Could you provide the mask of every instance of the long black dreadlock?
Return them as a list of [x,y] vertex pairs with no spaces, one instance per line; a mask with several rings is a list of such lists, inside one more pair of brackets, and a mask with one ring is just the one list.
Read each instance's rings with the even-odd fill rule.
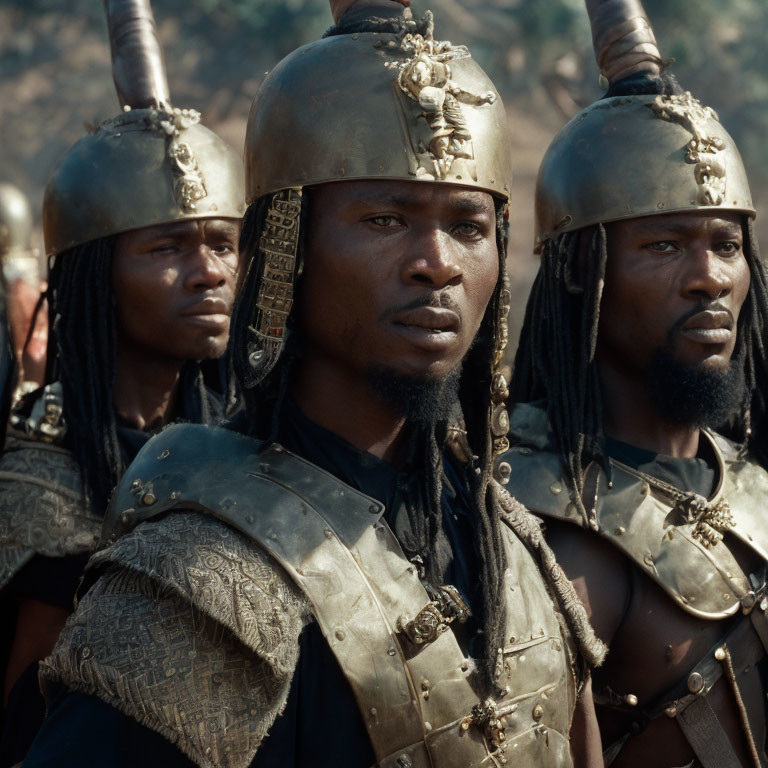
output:
[[[126,457],[121,448],[113,399],[116,362],[116,327],[111,279],[115,237],[107,237],[75,247],[56,256],[50,270],[47,294],[49,305],[49,331],[45,383],[61,382],[63,419],[67,427],[67,443],[78,465],[93,508],[102,511],[106,509],[111,491],[119,481],[126,469]],[[204,422],[211,421],[211,411],[199,367],[195,364],[186,366],[180,386],[194,388],[200,407],[198,418]],[[40,396],[39,390],[26,398],[25,406],[29,408],[29,401]]]
[[[547,240],[543,245],[540,268],[528,300],[510,387],[510,400],[515,403],[545,400],[548,415],[574,502],[585,515],[583,499],[585,474],[590,462],[596,462],[609,473],[602,422],[602,403],[595,357],[600,307],[606,270],[607,250],[606,230],[601,224]],[[768,358],[765,335],[768,324],[768,283],[750,218],[744,217],[744,252],[751,274],[749,293],[740,314],[733,360],[745,373],[745,399],[736,421],[721,428],[729,437],[748,444],[753,455],[763,466],[768,467]],[[613,85],[605,97],[649,93],[676,93],[681,90],[673,76],[651,77],[640,74]]]

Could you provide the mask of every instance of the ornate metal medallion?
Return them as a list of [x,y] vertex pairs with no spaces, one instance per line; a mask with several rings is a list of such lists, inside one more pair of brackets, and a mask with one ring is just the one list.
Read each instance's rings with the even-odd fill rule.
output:
[[726,148],[725,141],[720,137],[706,135],[706,124],[708,120],[718,120],[718,116],[712,108],[705,106],[689,92],[679,95],[658,95],[650,107],[658,118],[681,125],[694,136],[686,149],[685,162],[694,165],[694,176],[700,188],[699,203],[705,205],[719,205],[724,201],[726,192],[726,171],[724,163],[716,155]]
[[434,175],[437,179],[445,179],[456,158],[475,159],[471,135],[461,108],[461,103],[477,106],[494,103],[497,95],[493,92],[475,94],[464,89],[452,79],[450,61],[471,56],[466,46],[455,46],[449,41],[434,41],[434,26],[431,16],[428,11],[428,27],[425,35],[408,33],[403,38],[400,49],[411,56],[404,61],[388,62],[385,66],[398,69],[397,85],[407,97],[418,104],[431,131],[431,137],[427,146],[418,147],[422,153],[428,153],[432,163],[432,169],[421,167],[417,173]]

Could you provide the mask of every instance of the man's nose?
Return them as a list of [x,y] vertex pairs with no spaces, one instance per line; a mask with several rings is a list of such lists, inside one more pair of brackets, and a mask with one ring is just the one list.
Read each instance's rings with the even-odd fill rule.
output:
[[733,290],[733,273],[734,265],[729,261],[725,260],[719,256],[707,246],[702,245],[692,248],[689,254],[689,267],[684,286],[684,293],[691,297],[713,301],[728,295]]
[[434,228],[414,238],[408,256],[403,264],[401,275],[404,282],[426,285],[436,290],[462,283],[463,272],[459,249],[451,237],[442,230]]
[[186,284],[189,289],[195,291],[208,290],[220,287],[227,283],[228,273],[228,267],[217,254],[206,244],[200,244],[191,256],[191,263],[187,275]]

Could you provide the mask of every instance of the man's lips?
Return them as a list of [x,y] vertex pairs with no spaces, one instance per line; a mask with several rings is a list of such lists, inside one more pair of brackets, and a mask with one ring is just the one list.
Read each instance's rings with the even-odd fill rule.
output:
[[225,300],[215,297],[209,297],[188,307],[181,312],[181,316],[196,324],[207,326],[214,326],[220,328],[226,328],[230,318],[230,305]]
[[222,299],[218,298],[207,298],[188,307],[180,314],[185,317],[192,317],[218,315],[230,316],[230,305]]
[[395,325],[418,328],[436,333],[456,333],[460,326],[460,318],[458,314],[449,309],[426,306],[405,311],[395,315],[390,319]]
[[396,332],[407,338],[409,342],[415,346],[430,352],[439,352],[445,350],[455,343],[461,323],[460,316],[452,310],[427,306],[407,310],[396,314],[391,317],[391,322]]
[[705,310],[692,316],[681,326],[680,331],[686,338],[699,343],[708,344],[724,344],[730,341],[733,334],[734,320],[730,312],[723,310]]

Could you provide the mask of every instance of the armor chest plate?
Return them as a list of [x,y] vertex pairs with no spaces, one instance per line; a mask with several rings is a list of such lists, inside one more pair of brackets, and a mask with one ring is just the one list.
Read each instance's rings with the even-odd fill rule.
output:
[[[768,528],[763,520],[765,501],[768,497],[768,472],[751,461],[739,459],[734,445],[716,435],[714,441],[723,458],[725,470],[721,496],[729,504],[733,522],[723,541],[707,547],[694,533],[695,523],[677,523],[670,501],[657,493],[642,479],[615,466],[610,488],[602,471],[598,480],[597,502],[591,527],[623,552],[666,591],[686,611],[701,618],[718,619],[734,614],[741,608],[750,609],[755,603],[754,586],[728,546],[730,536],[736,537],[761,559],[768,561]],[[518,406],[512,416],[513,430],[518,429],[521,441],[502,458],[511,467],[508,491],[536,513],[585,526],[585,521],[572,503],[561,474],[559,458],[550,445],[543,412],[530,406]]]
[[[508,526],[503,526],[509,564],[504,583],[507,612],[507,644],[497,658],[502,668],[497,697],[483,699],[473,660],[466,658],[449,628],[436,629],[434,641],[416,645],[399,629],[415,619],[428,633],[435,625],[428,595],[389,527],[382,520],[382,507],[351,490],[338,487],[349,503],[351,496],[365,501],[362,519],[336,514],[314,502],[296,514],[283,517],[284,536],[273,519],[268,533],[257,538],[289,572],[313,604],[313,612],[356,697],[376,755],[378,768],[415,768],[502,765],[511,760],[538,766],[571,766],[568,736],[575,697],[575,682],[566,645],[555,610],[533,558]],[[291,475],[280,476],[285,452],[265,452],[271,480],[288,482]],[[296,546],[297,541],[317,541],[316,547]]]
[[[104,528],[108,539],[176,506],[202,508],[254,540],[276,560],[310,600],[314,614],[355,695],[380,768],[458,768],[510,764],[557,768],[572,766],[568,737],[576,694],[571,649],[534,558],[508,525],[502,524],[509,565],[502,584],[507,608],[506,643],[496,660],[500,666],[499,689],[491,700],[485,698],[473,660],[465,657],[450,628],[438,626],[429,642],[415,644],[401,628],[415,620],[428,636],[435,625],[429,596],[384,520],[382,505],[276,445],[266,448],[231,432],[184,425],[183,432],[172,427],[153,441],[152,454],[140,453],[117,497]],[[192,463],[208,467],[205,477],[188,471]]]

